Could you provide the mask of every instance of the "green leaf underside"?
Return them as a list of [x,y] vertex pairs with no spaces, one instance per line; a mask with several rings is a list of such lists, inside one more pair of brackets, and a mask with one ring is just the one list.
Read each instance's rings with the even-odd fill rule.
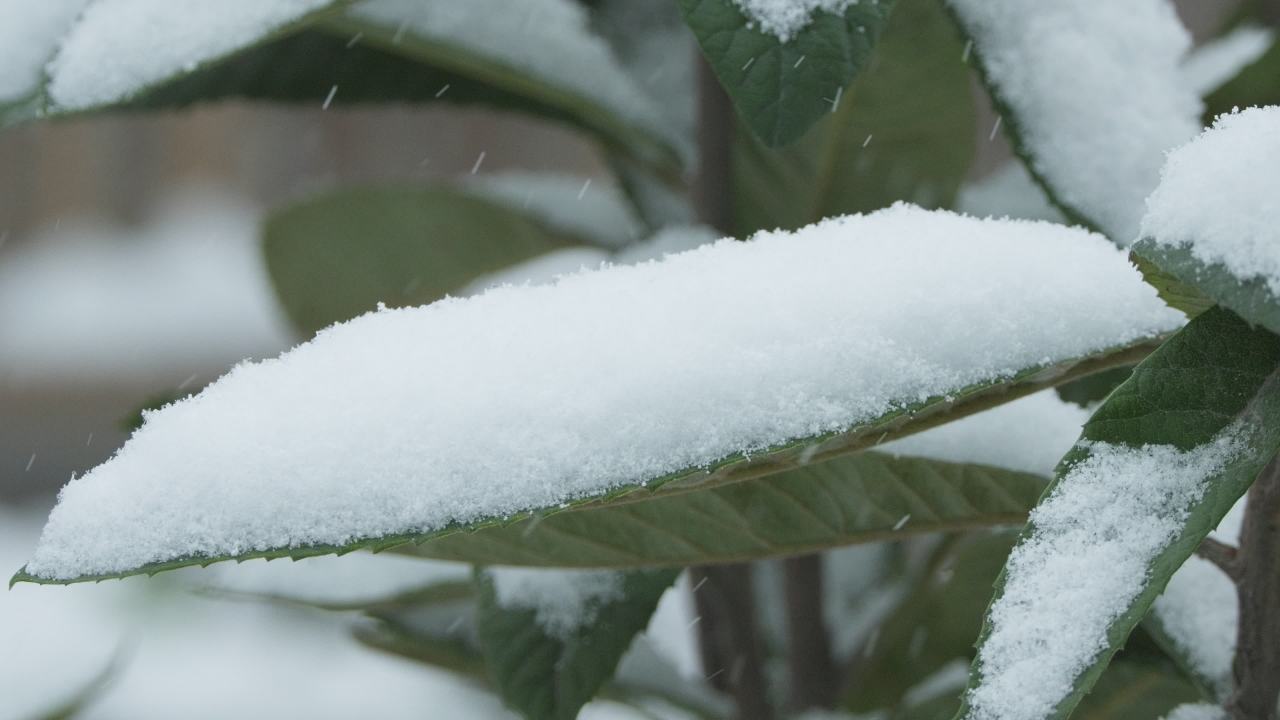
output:
[[[943,546],[929,564],[926,572],[914,582],[902,601],[878,626],[874,645],[864,649],[862,658],[854,663],[855,678],[847,690],[844,700],[845,708],[855,713],[871,713],[877,710],[901,707],[910,690],[926,678],[956,660],[969,661],[973,654],[973,639],[978,634],[994,583],[1016,539],[1017,533],[1008,531],[990,534],[973,534]],[[946,706],[945,717],[950,718],[958,704],[958,698]]]
[[951,206],[975,152],[975,117],[968,65],[962,63],[963,45],[950,19],[935,0],[898,0],[875,54],[854,83],[842,93],[840,100],[795,143],[781,149],[770,149],[742,128],[737,129],[733,163],[737,233],[744,237],[760,229],[797,228],[831,216],[871,211],[903,199],[928,208]]
[[693,31],[708,62],[733,101],[740,117],[761,141],[772,147],[787,144],[799,138],[815,121],[830,113],[837,96],[867,64],[892,8],[892,0],[851,4],[841,15],[817,10],[810,23],[785,44],[771,35],[750,27],[750,19],[730,0],[678,0],[686,22]]
[[53,108],[42,87],[29,96],[0,106],[0,128],[40,118],[69,118],[119,110],[157,110],[182,108],[201,103],[235,98],[322,106],[335,87],[331,102],[336,105],[397,102],[478,103],[567,123],[593,135],[606,144],[666,178],[677,178],[681,166],[680,155],[670,139],[638,126],[594,100],[497,60],[448,44],[425,41],[409,34],[396,38],[396,29],[360,21],[342,12],[350,0],[341,0],[225,56],[209,60],[192,71],[184,70],[118,101],[79,110]]
[[437,605],[469,600],[475,596],[471,581],[443,581],[424,585],[420,587],[377,598],[342,601],[316,600],[284,593],[268,593],[221,588],[216,586],[202,589],[201,594],[224,598],[262,601],[289,606],[310,608],[336,612],[363,611],[372,615],[377,615],[401,609]]
[[[1280,445],[1280,337],[1265,330],[1256,329],[1226,309],[1217,308],[1203,313],[1135,368],[1129,380],[1114,391],[1085,426],[1082,440],[1131,446],[1170,445],[1186,451],[1206,444],[1225,429],[1239,424],[1245,449],[1208,483],[1202,500],[1192,509],[1181,532],[1151,563],[1145,587],[1108,629],[1108,647],[1076,678],[1072,689],[1047,717],[1065,719],[1093,687],[1117,649],[1121,647],[1173,575],[1246,490]],[[1089,452],[1086,447],[1077,446],[1065,456],[1057,471],[1059,479]],[[974,663],[969,686],[976,687],[981,681],[981,669]],[[984,643],[991,630],[989,617],[986,621],[978,644]],[[1006,578],[1002,572],[996,591],[996,600],[1001,596]],[[1023,532],[1024,540],[1035,531],[1030,524]],[[967,717],[967,704],[956,718]]]
[[[897,607],[878,626],[875,642],[852,667],[856,679],[846,694],[843,708],[855,713],[866,714],[892,708],[891,720],[950,719],[961,703],[960,690],[946,690],[924,702],[909,702],[911,691],[926,678],[956,661],[968,663],[974,657],[973,638],[979,633],[992,588],[1017,538],[1017,532],[973,533],[943,545]],[[1077,711],[1077,717],[1093,720],[1159,719],[1179,704],[1196,700],[1198,691],[1161,652],[1161,647],[1138,634],[1111,664]]]
[[1057,386],[1056,391],[1060,399],[1088,409],[1095,402],[1102,401],[1129,377],[1132,371],[1131,367],[1119,367],[1082,378],[1073,382]]
[[[678,178],[681,171],[680,153],[668,138],[658,137],[589,97],[513,66],[505,61],[485,56],[465,46],[402,32],[397,27],[374,24],[350,15],[341,15],[326,23],[327,28],[346,37],[362,34],[362,41],[425,66],[460,76],[494,91],[539,106],[553,109],[557,116],[570,119],[576,125],[595,134],[611,147],[672,179]],[[590,68],[578,68],[579,72],[590,72]]]
[[121,578],[231,560],[295,558],[349,553],[358,550],[381,551],[407,544],[418,543],[466,530],[505,525],[535,516],[597,508],[610,504],[647,501],[666,494],[692,492],[764,477],[806,465],[820,463],[955,420],[1071,380],[1114,367],[1133,364],[1160,346],[1163,338],[1152,338],[1083,358],[1063,362],[1054,366],[1030,368],[1012,377],[959,389],[948,397],[934,397],[889,413],[841,432],[788,442],[745,456],[738,453],[702,468],[691,468],[645,482],[602,491],[599,495],[581,498],[562,507],[532,509],[505,517],[495,517],[427,532],[411,532],[355,539],[343,544],[314,544],[249,551],[235,556],[193,556],[151,563],[125,571],[57,580],[33,576],[22,569],[12,578],[11,583],[67,584]]
[[1266,280],[1260,277],[1241,279],[1220,263],[1206,263],[1195,257],[1189,245],[1171,246],[1158,243],[1150,239],[1143,239],[1134,245],[1132,255],[1147,281],[1155,287],[1168,304],[1192,316],[1204,311],[1214,302],[1230,309],[1248,321],[1280,333],[1280,300],[1271,290]]
[[[493,681],[481,652],[476,625],[475,592],[467,603],[427,602],[390,608],[379,608],[366,612],[371,622],[357,625],[353,631],[356,639],[371,648],[415,662],[449,671],[487,689],[493,689]],[[637,643],[630,648],[614,676],[598,693],[597,697],[629,702],[645,698],[655,698],[703,719],[725,717],[722,699],[703,686],[685,679],[645,643]]]
[[529,519],[509,525],[445,536],[404,550],[417,556],[486,564],[576,567],[633,567],[713,564],[796,554],[833,547],[969,528],[1022,524],[1048,481],[1040,476],[981,466],[893,456],[870,451],[745,482],[682,495]]
[[481,649],[494,684],[506,704],[529,720],[571,720],[611,677],[636,635],[645,629],[661,597],[674,581],[679,570],[635,571],[624,575],[622,597],[596,604],[591,610],[595,618],[565,639],[549,635],[539,622],[534,609],[501,607],[496,600],[491,582],[485,575],[480,577],[480,601],[477,611],[477,628]]
[[447,187],[385,186],[342,191],[318,197],[273,214],[264,225],[264,248],[268,271],[285,310],[297,328],[308,333],[371,311],[381,302],[390,307],[423,305],[458,291],[478,277],[550,251],[575,245],[577,241],[552,231],[517,210]]

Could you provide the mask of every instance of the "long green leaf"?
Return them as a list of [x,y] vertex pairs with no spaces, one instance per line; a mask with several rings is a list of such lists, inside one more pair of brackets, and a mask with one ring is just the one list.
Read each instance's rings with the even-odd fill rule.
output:
[[[913,583],[903,599],[877,627],[874,639],[851,663],[851,674],[844,700],[845,708],[857,713],[870,713],[881,709],[902,708],[911,689],[956,661],[967,663],[972,659],[974,638],[980,630],[993,585],[1016,538],[1016,532],[974,534],[943,546],[924,573]],[[950,718],[958,702],[952,694],[944,716]],[[904,716],[915,717],[923,713],[915,712]]]
[[614,578],[620,585],[618,594],[587,601],[578,620],[587,620],[569,630],[549,627],[536,608],[504,605],[494,586],[500,580],[483,573],[480,577],[481,597],[477,617],[480,645],[494,683],[506,704],[530,720],[572,720],[609,680],[637,634],[647,626],[661,596],[675,580],[678,570],[631,572]]
[[[428,9],[396,0],[337,0],[276,27],[245,35],[227,51],[186,56],[169,67],[158,66],[155,79],[128,91],[79,105],[60,104],[50,94],[50,77],[32,88],[28,94],[0,103],[0,128],[25,121],[108,111],[165,109],[230,98],[322,105],[379,102],[422,102],[481,103],[567,122],[588,132],[611,148],[672,181],[678,176],[688,139],[662,122],[655,101],[637,87],[630,90],[631,80],[616,64],[601,40],[576,23],[578,8],[570,1],[549,16],[566,25],[559,34],[525,34],[507,43],[531,57],[564,57],[567,49],[595,59],[590,66],[568,66],[555,75],[514,60],[497,43],[469,42],[483,33],[431,32],[433,25],[418,22]],[[492,23],[485,6],[464,0],[433,0],[432,6],[446,13],[471,12],[466,22],[479,29]],[[52,59],[57,49],[56,42],[48,48]]]
[[424,304],[458,291],[478,277],[544,253],[575,244],[575,240],[552,231],[518,211],[449,187],[388,186],[341,191],[315,198],[272,214],[264,228],[264,248],[268,269],[279,298],[295,325],[308,333],[375,309],[380,302],[392,307]]
[[960,529],[1021,525],[1047,482],[1035,475],[979,465],[892,456],[877,452],[867,452],[750,481],[672,497],[532,518],[508,525],[449,535],[403,550],[426,557],[490,564],[577,567],[632,567],[713,564],[803,553],[833,547]]
[[849,83],[867,65],[894,3],[890,0],[849,4],[842,14],[816,10],[810,23],[786,42],[753,26],[752,20],[731,0],[679,0],[687,24],[692,28],[709,63],[733,101],[741,118],[762,142],[771,147],[787,144],[799,138],[811,125],[832,110]]
[[12,581],[60,584],[155,573],[193,565],[208,565],[221,560],[289,557],[296,558],[345,553],[364,548],[377,551],[449,535],[461,530],[500,526],[544,513],[576,511],[616,503],[633,503],[655,499],[663,494],[692,492],[763,477],[851,454],[899,437],[924,430],[1018,398],[1111,367],[1133,364],[1159,346],[1160,338],[1137,341],[1131,345],[1045,367],[1032,367],[1007,377],[956,389],[947,395],[932,397],[839,432],[786,443],[749,456],[734,454],[706,468],[691,468],[638,485],[629,485],[561,507],[517,513],[501,518],[492,518],[428,533],[406,533],[354,539],[343,545],[318,544],[286,546],[245,552],[233,557],[193,556],[151,563],[122,572],[57,580],[34,576],[21,569]]
[[[1080,490],[1072,482],[1073,473],[1097,455],[1099,444],[1130,449],[1122,452],[1150,454],[1153,447],[1194,455],[1212,447],[1227,447],[1218,463],[1209,463],[1202,495],[1181,513],[1162,517],[1179,523],[1176,533],[1154,547],[1145,577],[1127,579],[1137,585],[1132,596],[1116,599],[1123,607],[1113,612],[1099,607],[1097,617],[1106,623],[1104,647],[1082,666],[1057,664],[1070,687],[1059,694],[1056,688],[1063,677],[1036,678],[1045,686],[1019,690],[1055,698],[1042,717],[1066,718],[1095,683],[1116,651],[1122,645],[1175,572],[1218,523],[1280,446],[1280,336],[1252,327],[1231,312],[1217,308],[1203,314],[1133,370],[1132,377],[1112,393],[1085,427],[1081,444],[1067,454],[1045,499],[1055,499]],[[971,693],[983,692],[987,682],[984,652],[997,629],[993,618],[1003,611],[1001,601],[1022,573],[1030,572],[1018,554],[1025,547],[1055,547],[1034,516],[1003,574],[981,636],[979,654],[971,674]],[[1015,652],[1006,643],[1001,667],[1017,662],[1033,663],[1051,650]],[[1104,540],[1090,533],[1089,518],[1081,518],[1081,533],[1093,543]],[[1037,602],[1052,603],[1058,598],[1029,599],[1028,612],[1036,613]],[[969,695],[959,717],[974,717]],[[1145,478],[1115,477],[1114,482],[1145,482]]]
[[1133,256],[1139,258],[1138,265],[1147,281],[1155,287],[1166,302],[1193,317],[1206,310],[1215,302],[1229,308],[1251,322],[1261,325],[1276,332],[1280,332],[1280,298],[1272,291],[1267,280],[1261,277],[1241,278],[1221,264],[1204,262],[1196,257],[1192,248],[1185,245],[1172,246],[1161,244],[1147,237],[1134,245]]
[[949,18],[935,0],[898,0],[874,55],[854,82],[802,138],[785,148],[771,149],[740,127],[734,149],[735,217],[738,235],[745,236],[759,229],[797,228],[830,216],[875,210],[901,200],[928,207],[950,207],[969,168],[975,148],[975,120],[969,68],[962,60],[963,44]]

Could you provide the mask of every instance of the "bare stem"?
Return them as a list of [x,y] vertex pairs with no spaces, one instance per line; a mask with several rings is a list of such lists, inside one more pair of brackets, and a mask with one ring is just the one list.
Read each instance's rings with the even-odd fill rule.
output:
[[1234,672],[1236,689],[1227,706],[1233,720],[1277,720],[1277,701],[1280,696],[1280,458],[1272,460],[1259,476],[1250,491],[1235,565],[1238,569],[1239,622]]
[[823,611],[824,583],[822,556],[817,553],[787,559],[783,562],[785,581],[784,593],[785,597],[788,635],[789,709],[797,712],[815,708],[830,709],[835,707],[841,684],[838,667],[833,657]]
[[[691,568],[695,590],[694,594],[699,620],[699,640],[704,669],[712,686],[732,696],[738,720],[770,720],[773,714],[764,677],[763,656],[758,635],[751,564],[730,564]],[[699,168],[693,187],[693,198],[701,221],[726,235],[732,234],[731,148],[734,125],[734,113],[731,102],[704,59],[698,54],[699,94],[698,120]]]
[[757,630],[751,564],[734,564],[691,568],[698,622],[699,642],[703,666],[708,682],[715,688],[730,695],[734,703],[738,720],[769,720],[774,715],[768,699],[763,672],[763,661]]
[[1212,538],[1205,538],[1196,553],[1202,558],[1214,564],[1236,583],[1240,582],[1241,574],[1237,548]]

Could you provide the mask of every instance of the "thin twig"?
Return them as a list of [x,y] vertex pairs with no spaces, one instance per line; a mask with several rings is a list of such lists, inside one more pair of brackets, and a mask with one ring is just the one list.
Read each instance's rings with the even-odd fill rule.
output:
[[1238,548],[1210,537],[1204,539],[1197,550],[1197,555],[1215,565],[1236,583],[1240,582],[1242,574],[1238,559]]

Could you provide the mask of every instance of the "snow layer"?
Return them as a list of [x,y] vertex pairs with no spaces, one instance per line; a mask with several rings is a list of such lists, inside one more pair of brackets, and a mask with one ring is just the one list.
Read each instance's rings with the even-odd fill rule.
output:
[[1162,303],[1120,252],[1095,233],[1043,223],[983,220],[899,205],[873,214],[832,219],[795,232],[761,233],[748,243],[727,240],[642,265],[612,267],[562,278],[554,285],[500,288],[472,298],[444,300],[422,308],[377,311],[329,329],[278,359],[242,365],[194,397],[155,412],[115,457],[64,488],[28,570],[51,579],[123,571],[151,562],[421,532],[555,505],[814,435],[841,431],[890,411],[1033,367],[1075,358],[1177,328],[1182,316]]
[[1164,720],[1227,720],[1227,715],[1224,709],[1220,706],[1208,704],[1183,704],[1173,710]]
[[[1198,556],[1192,556],[1174,575],[1166,589],[1152,606],[1164,629],[1198,674],[1212,681],[1219,697],[1226,698],[1233,683],[1232,666],[1236,648],[1239,608],[1235,584],[1214,564]],[[1212,536],[1233,546],[1238,543],[1246,502],[1243,498],[1224,519]]]
[[553,638],[568,640],[580,629],[594,624],[600,605],[619,600],[623,597],[623,574],[615,571],[595,570],[570,570],[535,568],[494,568],[488,571],[493,583],[497,603],[503,608],[534,610],[536,620],[546,633]]
[[1194,256],[1205,264],[1220,263],[1240,279],[1262,278],[1274,293],[1280,294],[1280,208],[1275,201],[1280,195],[1280,107],[1265,107],[1222,115],[1201,136],[1170,154],[1159,185],[1147,202],[1147,212],[1142,224],[1142,236],[1165,246],[1189,246]]
[[1187,452],[1159,444],[1137,448],[1099,443],[1089,446],[1090,454],[1071,468],[1048,497],[1031,514],[1032,534],[1015,548],[1006,565],[1004,590],[989,612],[990,631],[977,656],[982,682],[970,692],[971,720],[1035,720],[1048,717],[1055,706],[1069,694],[1077,678],[1107,647],[1107,629],[1143,590],[1150,563],[1180,531],[1191,506],[1202,496],[1207,479],[1231,461],[1242,447],[1236,433],[1228,430],[1211,442]]
[[1089,411],[1061,400],[1053,390],[1047,390],[876,448],[896,455],[922,457],[960,463],[975,463],[1051,477],[1057,463],[1079,437],[1082,425],[1090,416]]
[[1117,243],[1127,244],[1136,239],[1144,199],[1155,187],[1165,152],[1193,137],[1200,128],[1201,101],[1181,73],[1180,64],[1191,43],[1169,0],[949,0],[980,54],[987,75],[1001,101],[1014,115],[1005,121],[1016,125],[1035,169],[1061,202],[1085,215]]
[[1242,70],[1262,57],[1275,41],[1275,30],[1259,25],[1245,24],[1234,29],[1229,33],[1195,49],[1183,62],[1183,74],[1196,92],[1203,96],[1209,94],[1237,76]]
[[843,13],[848,6],[855,4],[860,0],[731,0],[752,22],[752,26],[766,33],[774,35],[782,42],[786,43],[810,23],[815,12]]
[[127,99],[143,89],[252,44],[330,3],[334,0],[220,0],[212,3],[166,0],[95,0],[71,29],[50,66],[49,96],[55,108],[74,110]]
[[522,74],[529,74],[609,108],[620,117],[679,146],[681,140],[670,127],[655,103],[620,66],[606,43],[589,29],[590,18],[585,8],[570,0],[370,0],[357,4],[348,14],[357,20],[395,29],[395,35],[406,43],[415,37],[456,47],[505,64]]
[[42,79],[44,67],[54,55],[62,38],[88,0],[0,0],[0,102],[18,99],[36,91]]
[[607,247],[620,248],[638,239],[642,232],[642,225],[625,199],[615,186],[578,176],[548,173],[510,172],[500,174],[471,176],[464,185],[467,189],[481,196],[530,213],[552,227]]
[[196,372],[205,380],[245,357],[273,355],[294,342],[294,336],[281,312],[265,270],[257,242],[258,211],[241,200],[206,188],[188,187],[166,200],[157,216],[142,228],[127,229],[89,218],[69,218],[0,256],[0,381],[27,384],[130,382],[153,389],[161,383],[179,383]]

